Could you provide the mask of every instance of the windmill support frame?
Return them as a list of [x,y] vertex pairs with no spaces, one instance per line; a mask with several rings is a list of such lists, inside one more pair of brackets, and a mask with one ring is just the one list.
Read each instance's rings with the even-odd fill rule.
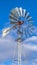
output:
[[18,65],[21,65],[21,42],[18,42]]

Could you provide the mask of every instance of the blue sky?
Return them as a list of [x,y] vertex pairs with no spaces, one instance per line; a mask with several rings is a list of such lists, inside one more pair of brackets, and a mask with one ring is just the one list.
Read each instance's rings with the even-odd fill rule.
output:
[[[0,0],[0,31],[2,31],[3,28],[4,28],[4,25],[5,23],[9,22],[9,13],[10,13],[11,9],[15,8],[15,7],[21,7],[27,10],[27,11],[30,12],[30,14],[32,16],[32,19],[33,19],[35,27],[36,26],[36,30],[37,30],[37,0]],[[26,57],[29,60],[29,58],[32,59],[31,57],[35,58],[35,60],[33,60],[33,63],[28,61],[25,61],[29,63],[27,65],[28,65],[32,63],[32,65],[33,65],[33,63],[36,65],[34,62],[37,59],[37,48],[36,47],[37,46],[37,36],[31,38],[31,40],[28,39],[28,41],[25,41],[25,43],[28,43],[28,52],[31,52],[31,57],[29,55],[30,55],[30,53],[29,54],[28,56],[29,56],[29,58]],[[1,45],[1,48],[0,49],[2,49],[2,47],[3,47],[3,49],[5,48],[5,49],[8,49],[4,47],[5,46],[5,43],[8,43],[9,42],[9,39],[11,39],[10,41],[11,41],[11,44],[12,44],[12,38],[11,35],[8,35],[8,40],[6,41],[5,39],[3,39],[0,37],[0,45]],[[6,61],[3,61],[4,60],[0,61],[0,65],[4,65],[5,64],[5,65],[11,65],[12,64],[12,58],[10,58],[10,57],[12,57],[12,55],[9,55],[10,57],[8,57],[9,58],[9,60],[7,60],[5,59]],[[0,32],[0,36],[1,36],[2,33]],[[2,51],[0,51],[0,55]],[[34,42],[34,39],[35,39],[35,42]],[[16,43],[13,41],[13,43]],[[30,47],[29,47],[29,44],[30,44]],[[31,47],[33,47],[31,50]],[[37,31],[35,31],[37,33]],[[1,44],[3,44],[3,46]],[[6,47],[8,46],[6,45]],[[14,64],[15,62],[13,62]],[[27,49],[27,46],[26,49]],[[6,50],[3,51],[3,52]],[[27,50],[24,50],[27,51]],[[23,63],[22,64],[24,65]],[[33,40],[32,39],[33,38]],[[10,48],[12,50],[11,48]],[[33,49],[34,48],[34,50]],[[27,54],[27,52],[26,53]],[[26,65],[26,63],[25,64]],[[9,37],[10,37],[10,38]],[[5,41],[4,40],[5,40]],[[3,41],[3,42],[2,42]],[[10,44],[10,43],[9,44]],[[36,44],[35,43],[36,43]],[[25,45],[26,46],[26,45]],[[34,46],[35,45],[35,46]],[[6,52],[5,52],[6,53]],[[3,54],[4,55],[4,54]],[[3,57],[3,56],[2,56]],[[0,59],[1,60],[1,59]],[[3,62],[2,61],[3,61]]]

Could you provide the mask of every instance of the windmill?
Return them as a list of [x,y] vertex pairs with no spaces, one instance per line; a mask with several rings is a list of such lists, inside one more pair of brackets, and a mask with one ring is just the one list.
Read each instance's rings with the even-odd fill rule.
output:
[[[9,18],[10,18],[10,23],[11,27],[9,27],[3,30],[3,35],[1,36],[5,37],[10,31],[11,30],[13,29],[14,31],[16,28],[17,38],[14,40],[18,42],[18,65],[21,65],[21,42],[23,41],[28,37],[32,35],[34,27],[33,29],[32,21],[32,17],[28,14],[30,13],[25,10],[27,9],[22,9],[21,7],[19,8],[17,7],[11,10]],[[16,34],[15,33],[15,35],[16,35]]]

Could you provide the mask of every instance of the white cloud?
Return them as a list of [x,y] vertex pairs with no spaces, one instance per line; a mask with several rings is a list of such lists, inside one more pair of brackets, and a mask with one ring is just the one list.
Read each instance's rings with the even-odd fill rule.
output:
[[11,59],[13,57],[14,53],[14,44],[13,46],[14,42],[15,41],[11,41],[13,40],[9,37],[3,39],[2,37],[0,40],[0,62],[3,61],[8,60],[6,59]]
[[26,42],[31,41],[37,41],[37,36],[32,36],[32,37],[25,40]]
[[33,60],[33,63],[37,64],[37,58]]
[[37,51],[37,45],[33,45],[27,44],[23,44],[23,47],[33,51]]
[[[17,60],[17,52],[18,54],[17,42],[15,42],[11,36],[7,36],[6,38],[0,38],[0,62],[1,62],[12,59],[15,60],[13,59]],[[24,63],[28,62],[27,63],[30,61],[34,61],[32,60],[37,59],[37,54],[36,56],[37,52],[37,37],[35,36],[32,37],[26,40],[22,43],[22,53],[21,51],[22,55],[22,59],[26,62]],[[31,41],[32,41],[34,42],[33,45]],[[35,41],[36,43],[36,45],[34,45]]]
[[17,65],[14,63],[10,64],[13,65]]

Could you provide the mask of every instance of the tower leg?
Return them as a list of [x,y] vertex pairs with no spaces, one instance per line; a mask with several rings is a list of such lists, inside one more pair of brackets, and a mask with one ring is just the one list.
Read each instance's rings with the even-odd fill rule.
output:
[[18,65],[21,65],[21,44],[22,43],[18,42]]

